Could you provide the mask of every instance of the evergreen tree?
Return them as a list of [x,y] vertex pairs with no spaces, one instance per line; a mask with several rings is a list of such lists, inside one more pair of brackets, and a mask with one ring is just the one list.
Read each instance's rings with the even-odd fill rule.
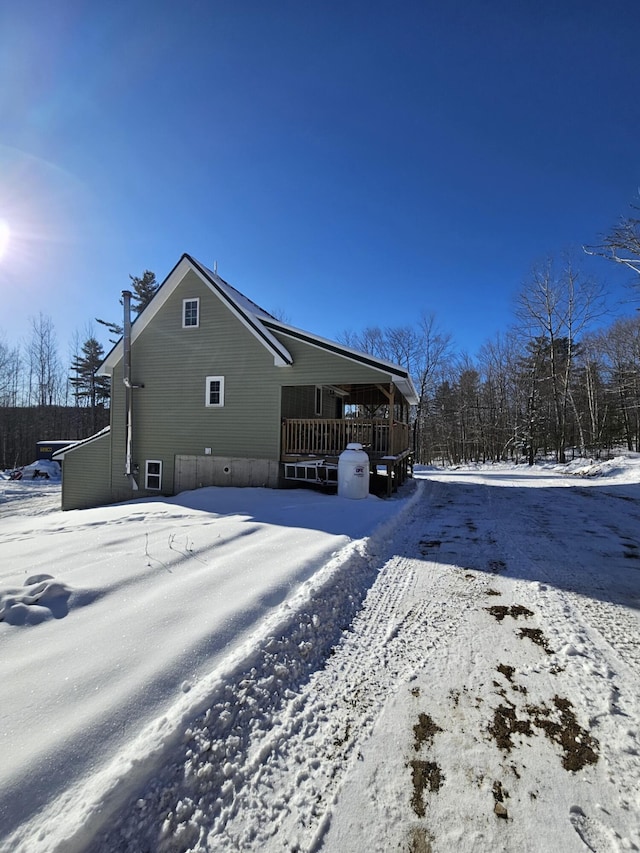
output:
[[112,337],[109,338],[110,343],[115,344],[119,341],[122,336],[123,332],[123,326],[119,324],[104,320],[99,318],[95,318],[96,322],[106,327]]
[[96,413],[97,409],[103,407],[110,395],[109,381],[107,377],[96,376],[96,372],[104,359],[104,350],[102,346],[94,337],[91,337],[82,344],[81,353],[72,360],[71,367],[73,374],[69,380],[74,390],[73,394],[78,405],[83,404],[91,409],[91,429],[95,432]]
[[141,277],[129,276],[132,282],[133,292],[131,304],[136,314],[140,314],[149,303],[158,289],[159,285],[156,280],[155,274],[149,270],[145,270]]
[[[133,291],[131,304],[132,308],[136,314],[140,314],[149,303],[158,289],[159,285],[156,280],[155,273],[146,269],[141,277],[129,275],[132,285],[132,291]],[[123,325],[97,318],[96,321],[107,328],[109,332],[113,337],[109,339],[111,343],[117,343],[123,333]],[[120,304],[123,304],[122,299],[120,299]]]

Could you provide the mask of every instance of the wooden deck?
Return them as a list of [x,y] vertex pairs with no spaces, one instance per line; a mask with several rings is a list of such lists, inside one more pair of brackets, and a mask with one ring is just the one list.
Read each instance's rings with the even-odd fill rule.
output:
[[281,454],[282,461],[302,456],[339,456],[349,443],[361,443],[372,461],[389,456],[394,457],[410,452],[409,435],[409,424],[397,422],[390,423],[387,419],[346,419],[283,419]]
[[339,455],[351,443],[360,443],[369,457],[372,473],[376,474],[380,466],[384,466],[387,478],[387,493],[391,494],[409,475],[411,453],[409,424],[381,419],[346,418],[342,419],[286,419],[282,420],[281,462],[288,463],[322,459],[330,464],[337,464]]

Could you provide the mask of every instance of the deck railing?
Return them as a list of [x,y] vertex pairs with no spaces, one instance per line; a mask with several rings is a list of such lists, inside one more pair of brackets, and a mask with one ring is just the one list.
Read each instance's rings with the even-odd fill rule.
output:
[[306,455],[327,456],[337,456],[346,448],[347,444],[357,442],[361,444],[367,453],[372,457],[397,456],[409,450],[409,424],[395,421],[390,425],[388,419],[282,419],[282,456]]

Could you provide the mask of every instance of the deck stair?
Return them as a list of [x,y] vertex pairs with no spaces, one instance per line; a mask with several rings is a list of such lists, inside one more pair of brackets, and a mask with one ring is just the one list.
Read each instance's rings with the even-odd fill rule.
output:
[[338,479],[338,468],[337,464],[327,462],[323,459],[319,460],[312,460],[306,459],[300,461],[284,463],[284,479],[289,480],[326,485],[337,485]]

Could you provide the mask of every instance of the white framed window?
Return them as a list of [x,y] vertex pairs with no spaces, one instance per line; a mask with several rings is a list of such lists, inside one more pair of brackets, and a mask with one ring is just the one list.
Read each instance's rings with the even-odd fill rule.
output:
[[145,489],[150,490],[161,490],[162,474],[162,461],[158,460],[146,460],[145,465]]
[[224,407],[224,376],[208,376],[206,379],[206,384],[205,405],[208,407]]
[[191,298],[183,300],[182,324],[183,328],[195,328],[199,326],[199,298]]
[[322,416],[322,386],[317,385],[315,388],[315,416]]

